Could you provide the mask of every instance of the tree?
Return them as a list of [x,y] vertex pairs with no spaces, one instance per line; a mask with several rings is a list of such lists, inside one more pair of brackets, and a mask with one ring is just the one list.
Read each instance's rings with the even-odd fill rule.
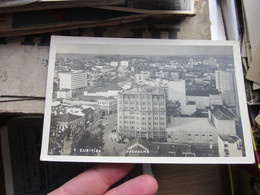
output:
[[[72,153],[76,154],[77,155],[94,155],[98,154],[94,151],[93,150],[101,150],[104,146],[104,144],[103,137],[101,137],[91,133],[90,131],[84,131],[75,136],[73,140],[72,147]],[[92,151],[89,152],[85,151],[84,153],[80,152],[80,149],[87,149]]]

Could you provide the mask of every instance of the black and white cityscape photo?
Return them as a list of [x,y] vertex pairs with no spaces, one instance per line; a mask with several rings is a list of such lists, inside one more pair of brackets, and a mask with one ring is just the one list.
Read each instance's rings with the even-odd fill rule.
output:
[[[196,46],[192,45],[150,46],[139,49],[133,50],[133,45],[122,48],[122,45],[101,45],[88,48],[79,44],[67,48],[62,46],[56,48],[52,85],[49,115],[47,154],[49,156],[65,156],[140,157],[180,157],[184,158],[205,157],[244,157],[248,156],[245,146],[245,134],[250,134],[250,129],[246,129],[249,133],[244,133],[241,117],[241,113],[237,80],[243,78],[237,78],[233,46],[208,45]],[[89,52],[92,48],[96,52]],[[149,52],[144,50],[149,48]]]

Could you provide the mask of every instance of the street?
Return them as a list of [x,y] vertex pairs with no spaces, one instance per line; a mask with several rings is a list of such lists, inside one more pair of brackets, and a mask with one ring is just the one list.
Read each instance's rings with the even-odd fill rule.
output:
[[117,130],[117,114],[110,114],[112,115],[108,115],[104,116],[104,120],[102,120],[106,123],[104,131],[104,135],[103,139],[105,144],[104,147],[102,154],[102,155],[107,156],[116,156],[120,155],[122,151],[126,149],[127,145],[126,144],[118,143],[117,142],[117,131],[113,131],[112,133],[112,130]]

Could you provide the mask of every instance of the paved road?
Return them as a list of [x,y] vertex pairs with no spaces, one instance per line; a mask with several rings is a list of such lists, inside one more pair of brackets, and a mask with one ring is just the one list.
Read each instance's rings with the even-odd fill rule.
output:
[[112,130],[117,128],[116,124],[117,122],[117,115],[115,114],[112,115],[108,115],[103,118],[105,118],[103,121],[108,124],[106,125],[105,126],[104,133],[104,137],[103,137],[105,145],[104,148],[104,153],[103,151],[102,155],[114,156],[119,154],[125,149],[127,145],[125,144],[121,144],[117,143],[116,138],[117,140],[117,134],[116,132],[112,132]]

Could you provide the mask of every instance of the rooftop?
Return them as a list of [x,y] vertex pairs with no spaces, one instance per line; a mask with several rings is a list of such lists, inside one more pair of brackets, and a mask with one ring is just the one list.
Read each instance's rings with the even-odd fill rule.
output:
[[213,115],[219,120],[234,120],[235,115],[230,111],[226,108],[222,106],[215,106],[214,108],[210,110]]
[[219,137],[224,141],[230,143],[237,143],[235,142],[240,141],[240,138],[239,137],[234,135],[230,135],[220,134]]
[[170,122],[168,128],[167,126],[167,130],[172,131],[197,131],[199,132],[216,131],[216,128],[209,122],[208,118],[186,117],[170,117]]
[[110,85],[112,86],[108,88],[106,87],[100,87],[84,90],[87,91],[89,93],[103,92],[107,92],[111,90],[118,91],[122,90],[122,88],[116,86]]
[[135,145],[140,145],[150,150],[151,151],[159,152],[159,149],[161,153],[175,152],[179,150],[181,150],[183,152],[191,152],[191,148],[187,145],[181,144],[183,145],[177,145],[172,143],[158,142],[153,142],[145,140],[140,138],[137,138],[129,142],[128,147],[128,149],[134,146]]
[[164,94],[165,92],[162,88],[156,87],[147,86],[144,86],[140,87],[132,88],[123,92],[125,94]]
[[82,116],[74,115],[70,113],[65,113],[67,114],[58,115],[60,116],[55,116],[54,120],[56,120],[58,122],[71,122],[76,120],[82,118]]

